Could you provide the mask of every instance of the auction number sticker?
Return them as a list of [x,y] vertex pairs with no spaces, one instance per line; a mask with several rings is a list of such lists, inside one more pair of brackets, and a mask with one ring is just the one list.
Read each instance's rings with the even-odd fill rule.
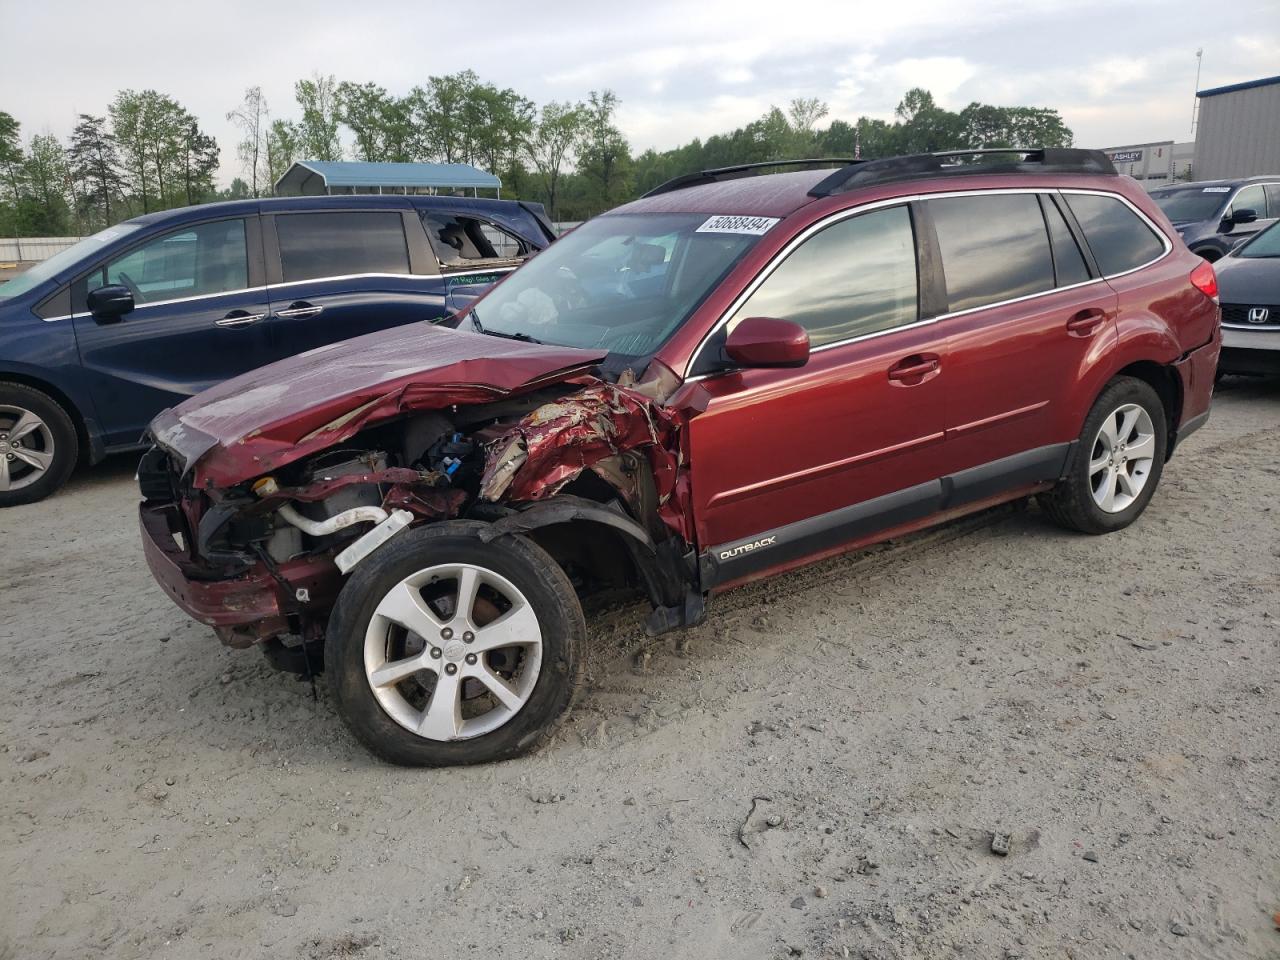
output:
[[740,234],[760,236],[764,234],[779,222],[779,218],[749,216],[717,215],[709,218],[697,228],[697,232]]

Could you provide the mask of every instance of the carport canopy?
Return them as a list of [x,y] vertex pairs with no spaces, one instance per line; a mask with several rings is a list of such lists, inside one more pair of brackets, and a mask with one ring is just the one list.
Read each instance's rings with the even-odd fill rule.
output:
[[472,190],[476,196],[480,189],[500,191],[501,182],[498,177],[467,164],[303,160],[294,162],[276,184],[275,193],[281,196],[370,193],[408,194],[450,192]]

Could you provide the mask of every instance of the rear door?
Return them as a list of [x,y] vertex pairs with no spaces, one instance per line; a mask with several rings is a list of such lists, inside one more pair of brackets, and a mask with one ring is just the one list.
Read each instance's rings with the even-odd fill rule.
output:
[[267,215],[266,248],[270,285],[272,351],[277,359],[294,355],[326,344],[409,323],[434,321],[446,316],[445,287],[426,248],[426,240],[413,212],[406,208],[300,210]]
[[[108,445],[137,444],[149,420],[159,411],[217,383],[270,361],[266,330],[269,307],[263,280],[263,256],[257,215],[189,224],[154,235],[95,267],[72,284],[75,333],[82,363]],[[135,308],[118,320],[103,322],[84,312],[87,292],[107,284],[121,284],[132,290]]]
[[1092,361],[1116,341],[1116,293],[1093,272],[1068,218],[1053,194],[1028,191],[994,191],[928,199],[926,206],[937,238],[946,288],[948,314],[941,322],[948,334],[947,456],[955,471],[952,503],[973,502],[1014,487],[1056,478],[1079,426],[1063,416],[1078,391],[1074,388]]

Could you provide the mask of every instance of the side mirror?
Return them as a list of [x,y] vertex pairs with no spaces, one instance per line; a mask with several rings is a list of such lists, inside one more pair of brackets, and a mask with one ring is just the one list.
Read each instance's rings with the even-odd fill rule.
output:
[[1232,211],[1227,221],[1229,225],[1236,225],[1252,223],[1258,219],[1257,211],[1252,208],[1243,208]]
[[766,317],[748,317],[739,322],[727,336],[724,352],[732,362],[743,368],[783,368],[804,366],[809,359],[810,345],[808,333],[801,325],[791,320]]
[[117,284],[103,286],[90,291],[87,296],[87,306],[90,313],[101,322],[116,322],[125,314],[133,310],[135,305],[133,295],[126,286]]

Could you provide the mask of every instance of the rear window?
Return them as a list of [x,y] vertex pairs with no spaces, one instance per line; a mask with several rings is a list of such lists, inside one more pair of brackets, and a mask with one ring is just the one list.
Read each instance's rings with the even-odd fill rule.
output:
[[928,200],[928,207],[933,218],[941,252],[950,312],[965,310],[1050,290],[1054,287],[1054,266],[1044,219],[1035,194],[989,194]]
[[1159,257],[1165,250],[1164,243],[1142,220],[1135,212],[1118,198],[1100,195],[1066,194],[1066,199],[1104,276],[1119,274],[1147,264]]
[[394,211],[351,211],[277,215],[275,219],[284,282],[371,273],[394,274],[410,274],[408,252],[401,213]]

